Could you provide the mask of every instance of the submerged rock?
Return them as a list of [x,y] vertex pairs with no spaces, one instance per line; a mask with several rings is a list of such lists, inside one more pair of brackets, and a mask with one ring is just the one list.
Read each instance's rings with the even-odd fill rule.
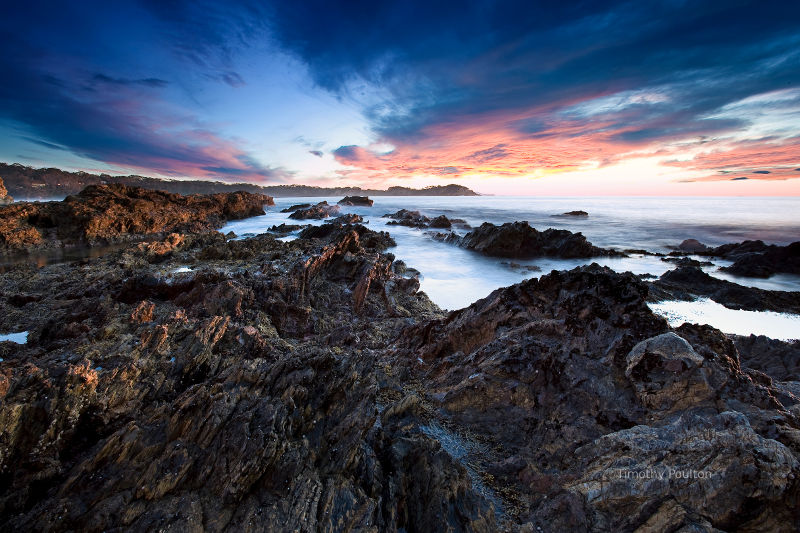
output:
[[336,202],[340,205],[351,206],[360,206],[371,207],[375,202],[366,196],[347,196]]

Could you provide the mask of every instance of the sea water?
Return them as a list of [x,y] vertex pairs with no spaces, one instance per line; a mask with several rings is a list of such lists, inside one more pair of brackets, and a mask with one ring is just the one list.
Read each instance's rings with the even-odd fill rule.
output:
[[[500,288],[556,270],[569,269],[593,262],[610,267],[615,271],[658,276],[675,266],[654,256],[634,254],[626,258],[563,259],[543,258],[510,261],[506,259],[489,257],[434,240],[431,235],[442,230],[420,229],[389,225],[384,215],[405,208],[433,217],[443,214],[450,218],[460,218],[475,228],[485,221],[497,224],[525,219],[536,229],[558,228],[582,233],[596,246],[621,250],[636,249],[667,253],[685,239],[693,238],[711,246],[751,239],[760,239],[769,243],[786,244],[800,239],[800,198],[607,197],[587,198],[580,197],[560,198],[480,196],[476,197],[374,197],[373,207],[341,206],[341,212],[361,214],[370,229],[389,232],[398,244],[389,251],[409,266],[421,271],[421,289],[440,307],[451,310],[464,307]],[[280,209],[299,203],[316,203],[326,199],[332,205],[341,198],[294,198],[275,198],[275,206],[266,207],[266,215],[229,223],[221,231],[233,231],[241,237],[263,233],[272,225],[289,224],[323,224],[325,220],[293,220]],[[714,259],[714,265],[703,269],[711,275],[745,285],[767,289],[800,291],[800,276],[780,274],[766,280],[734,276],[718,271],[719,267],[730,263]],[[573,209],[589,212],[589,217],[558,216]],[[753,333],[760,333],[759,321],[751,319]],[[771,320],[769,315],[760,315],[766,321]],[[454,230],[463,234],[467,230]]]

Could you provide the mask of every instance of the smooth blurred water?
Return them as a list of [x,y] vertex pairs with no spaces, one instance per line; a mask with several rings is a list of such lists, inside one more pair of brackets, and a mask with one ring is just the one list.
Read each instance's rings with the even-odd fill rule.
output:
[[[492,290],[555,270],[570,269],[593,261],[619,271],[659,275],[675,266],[656,257],[637,255],[627,258],[598,258],[591,260],[569,260],[546,258],[515,262],[540,267],[540,273],[511,267],[508,260],[492,258],[433,240],[430,234],[436,231],[385,225],[389,221],[383,215],[403,208],[417,210],[431,217],[444,214],[450,218],[462,218],[475,227],[486,221],[497,224],[524,219],[540,231],[550,227],[582,232],[595,246],[667,252],[686,238],[695,238],[709,245],[716,245],[748,239],[759,239],[783,245],[800,238],[800,198],[608,198],[482,197],[375,197],[373,207],[342,206],[342,213],[360,213],[372,229],[389,231],[398,244],[391,252],[421,273],[421,288],[440,306],[446,309],[461,308],[489,294]],[[267,208],[267,215],[229,223],[221,231],[233,231],[240,236],[265,232],[270,226],[284,223],[321,224],[326,221],[292,221],[281,209],[293,204],[326,200],[333,205],[340,198],[275,198],[276,205]],[[779,290],[800,290],[800,276],[778,275],[766,280],[736,277],[717,272],[717,267],[726,263],[718,260],[717,266],[705,268],[710,274],[746,285]],[[590,214],[585,218],[553,216],[572,210],[584,210]]]

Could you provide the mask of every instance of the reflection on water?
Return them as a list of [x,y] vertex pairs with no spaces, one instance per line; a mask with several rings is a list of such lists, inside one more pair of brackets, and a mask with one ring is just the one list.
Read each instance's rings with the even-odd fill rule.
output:
[[124,248],[131,243],[125,243],[123,244],[117,244],[88,247],[72,247],[30,252],[10,255],[0,255],[0,273],[7,272],[11,266],[23,264],[31,264],[39,268],[52,264],[66,262],[77,261],[97,258],[114,251]]

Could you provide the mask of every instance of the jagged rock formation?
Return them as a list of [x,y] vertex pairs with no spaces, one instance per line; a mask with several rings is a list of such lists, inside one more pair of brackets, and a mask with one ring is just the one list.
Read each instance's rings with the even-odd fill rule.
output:
[[0,206],[9,204],[13,202],[13,198],[9,195],[2,178],[0,178]]
[[785,387],[777,389],[764,373],[742,369],[733,342],[709,326],[686,326],[671,332],[664,320],[653,315],[645,304],[647,287],[630,274],[618,274],[595,265],[552,274],[497,291],[463,310],[405,329],[391,357],[408,360],[408,379],[421,384],[430,411],[441,423],[480,444],[466,450],[464,460],[503,491],[506,508],[527,531],[671,531],[761,530],[794,531],[800,517],[800,398]]
[[386,250],[394,243],[389,235],[340,221],[304,228],[298,239],[285,243],[268,234],[235,242],[216,232],[168,235],[163,241],[135,243],[81,265],[13,266],[0,277],[0,332],[30,331],[27,345],[0,344],[0,529],[11,530],[416,531],[761,531],[794,531],[800,519],[800,384],[783,354],[775,380],[763,371],[775,371],[765,356],[740,358],[732,340],[708,326],[686,325],[674,330],[647,307],[648,285],[637,278],[594,265],[551,274],[496,291],[467,308],[444,315],[419,290],[419,281]]
[[108,243],[174,232],[199,231],[220,227],[228,220],[244,218],[264,213],[263,206],[273,204],[272,197],[244,192],[208,195],[186,196],[121,185],[89,186],[76,196],[71,196],[60,202],[18,202],[0,209],[0,251],[10,252],[27,249]]
[[375,202],[366,196],[347,196],[337,202],[339,205],[352,206],[360,206],[371,207]]
[[497,226],[487,222],[462,237],[452,233],[438,235],[438,239],[490,256],[509,258],[528,258],[544,256],[566,258],[582,258],[624,255],[619,252],[595,247],[580,233],[574,233],[567,230],[548,229],[540,232],[526,222],[520,221]]

